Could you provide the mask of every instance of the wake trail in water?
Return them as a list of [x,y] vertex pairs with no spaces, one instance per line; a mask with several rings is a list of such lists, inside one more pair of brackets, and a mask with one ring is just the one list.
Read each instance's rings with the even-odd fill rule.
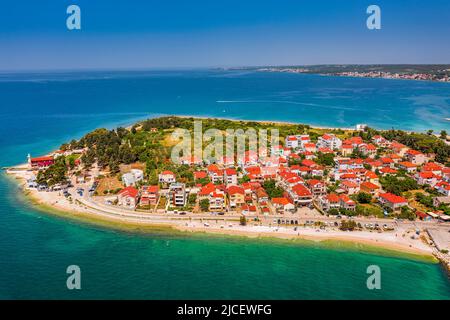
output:
[[320,105],[322,104],[309,103],[294,101],[272,100],[217,100],[216,103],[272,103],[287,104],[298,105],[314,107],[326,108],[330,109],[349,110],[356,110],[358,109],[347,107],[340,106]]

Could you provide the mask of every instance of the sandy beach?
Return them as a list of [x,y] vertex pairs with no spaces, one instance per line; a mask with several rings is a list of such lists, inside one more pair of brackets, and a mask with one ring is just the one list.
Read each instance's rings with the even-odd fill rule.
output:
[[[207,120],[214,119],[225,120],[237,122],[257,122],[263,124],[268,124],[289,125],[296,125],[305,124],[300,122],[279,121],[265,120],[245,119],[240,119],[225,117],[218,117],[216,116],[212,117],[192,115],[167,115],[182,118],[186,118],[203,119]],[[325,126],[309,125],[312,129],[329,130],[337,130],[356,131],[356,127],[331,127]]]
[[220,235],[239,236],[254,238],[275,238],[289,240],[299,239],[323,243],[331,241],[336,242],[346,243],[356,248],[377,248],[405,254],[433,257],[433,248],[428,244],[425,236],[410,238],[414,233],[411,228],[401,227],[392,232],[358,231],[346,232],[335,229],[320,229],[315,227],[265,226],[249,223],[245,226],[241,226],[238,221],[221,222],[210,218],[207,224],[202,220],[148,214],[142,214],[134,212],[128,213],[112,209],[108,210],[85,203],[76,198],[72,201],[68,200],[58,192],[40,192],[34,189],[27,189],[24,183],[27,170],[8,171],[11,178],[15,179],[21,186],[27,199],[39,210],[66,218],[78,220],[124,230],[133,230],[144,232],[162,228],[170,232],[170,230],[186,233],[204,233]]

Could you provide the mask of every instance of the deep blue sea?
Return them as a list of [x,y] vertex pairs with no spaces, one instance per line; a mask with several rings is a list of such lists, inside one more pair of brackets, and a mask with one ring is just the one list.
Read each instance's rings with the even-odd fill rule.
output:
[[[0,178],[0,299],[82,298],[195,299],[245,298],[278,299],[373,299],[450,299],[450,282],[439,265],[408,258],[368,252],[357,247],[327,246],[312,244],[210,236],[182,236],[156,231],[146,235],[128,231],[120,231],[40,213],[21,197],[17,187],[2,174]],[[153,116],[179,114],[255,120],[278,120],[336,127],[349,127],[363,122],[377,128],[392,128],[423,131],[430,129],[450,131],[450,122],[444,119],[450,117],[450,84],[395,80],[348,78],[278,73],[259,73],[243,71],[230,71],[182,70],[184,71],[90,72],[0,74],[0,167],[23,163],[28,153],[37,156],[57,148],[60,144],[100,126],[111,128]],[[72,264],[80,265],[82,272],[82,291],[66,290],[66,267]],[[371,264],[380,265],[382,272],[382,290],[369,291],[366,286],[366,267]]]

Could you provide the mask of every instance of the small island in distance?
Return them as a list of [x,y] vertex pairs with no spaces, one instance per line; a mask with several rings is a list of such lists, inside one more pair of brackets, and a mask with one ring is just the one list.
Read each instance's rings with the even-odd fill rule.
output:
[[355,77],[377,78],[394,79],[418,80],[446,82],[450,82],[450,64],[359,64],[328,64],[326,65],[309,65],[287,66],[272,66],[250,67],[236,68],[238,69],[262,71],[263,72],[282,72],[295,73],[316,74]]

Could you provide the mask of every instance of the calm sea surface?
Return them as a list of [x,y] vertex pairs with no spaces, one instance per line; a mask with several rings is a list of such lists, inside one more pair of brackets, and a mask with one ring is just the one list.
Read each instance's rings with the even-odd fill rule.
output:
[[[238,238],[197,235],[189,237],[155,230],[148,234],[115,230],[40,213],[19,196],[17,187],[2,174],[0,178],[0,299],[57,298],[219,299],[223,298],[298,299],[374,299],[450,299],[450,282],[439,265],[404,257],[397,257],[336,244],[331,246],[274,240],[253,240]],[[25,162],[27,153],[38,155],[56,148],[63,142],[100,126],[111,127],[130,124],[137,120],[159,115],[174,114],[224,117],[243,119],[292,121],[317,125],[348,127],[362,122],[378,128],[396,128],[416,130],[450,130],[450,123],[444,119],[450,117],[450,84],[374,79],[339,78],[307,75],[199,70],[195,71],[107,72],[0,75],[0,167]],[[82,272],[82,291],[66,290],[66,267],[73,264],[80,265]],[[382,272],[382,290],[369,291],[366,287],[366,267],[373,264],[380,265]]]

